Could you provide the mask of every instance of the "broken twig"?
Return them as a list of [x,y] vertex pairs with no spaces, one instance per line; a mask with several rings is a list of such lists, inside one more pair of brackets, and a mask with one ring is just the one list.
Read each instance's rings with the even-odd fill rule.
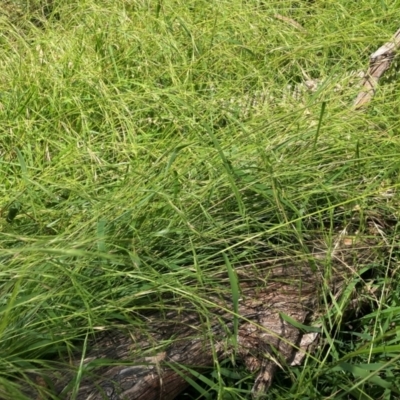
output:
[[354,103],[354,109],[360,109],[368,105],[375,93],[378,82],[381,77],[389,68],[394,58],[396,52],[400,46],[400,28],[395,34],[390,41],[386,43],[382,46],[370,56],[370,63],[369,68],[363,80],[362,86],[362,90],[358,95]]

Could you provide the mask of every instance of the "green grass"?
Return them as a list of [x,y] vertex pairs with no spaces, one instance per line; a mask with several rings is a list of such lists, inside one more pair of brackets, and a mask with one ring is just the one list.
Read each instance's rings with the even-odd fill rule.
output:
[[[400,2],[328,0],[310,1],[243,1],[161,0],[157,1],[55,0],[49,1],[15,2],[0,18],[1,31],[0,42],[0,185],[2,216],[0,222],[0,386],[18,399],[12,378],[23,376],[57,355],[67,356],[76,348],[82,348],[92,333],[117,324],[147,329],[137,315],[141,310],[169,308],[165,298],[188,299],[207,316],[205,287],[231,291],[235,299],[238,293],[233,266],[279,255],[300,259],[308,242],[323,239],[324,246],[331,247],[338,229],[356,224],[355,234],[366,237],[373,222],[390,255],[379,257],[379,248],[369,248],[372,255],[363,266],[366,283],[357,273],[349,283],[359,287],[358,294],[339,299],[322,322],[322,344],[304,366],[281,370],[267,398],[274,399],[398,399],[400,389],[395,382],[400,370],[398,246],[399,167],[399,87],[394,70],[383,82],[367,112],[353,112],[351,105],[358,91],[349,72],[366,69],[369,55],[390,38],[397,28]],[[225,360],[194,384],[199,394],[218,399],[248,399],[254,376]],[[218,288],[209,271],[230,270],[230,287]],[[322,83],[315,92],[304,90],[296,97],[293,92],[304,79],[319,79]],[[362,307],[345,321],[345,311],[356,299]],[[305,32],[276,17],[276,13],[293,19],[303,26]],[[268,100],[250,106],[252,92]]]

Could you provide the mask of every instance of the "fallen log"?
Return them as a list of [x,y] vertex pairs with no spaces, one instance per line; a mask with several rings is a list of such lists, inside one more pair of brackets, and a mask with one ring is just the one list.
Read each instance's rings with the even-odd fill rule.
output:
[[[220,359],[234,353],[236,358],[240,358],[251,371],[259,371],[253,390],[255,394],[264,392],[269,387],[275,370],[279,364],[290,364],[300,346],[301,332],[280,317],[282,312],[300,323],[304,323],[311,313],[316,297],[311,283],[302,282],[303,288],[271,280],[288,279],[289,267],[279,266],[280,274],[273,270],[264,289],[248,283],[241,284],[242,298],[239,308],[240,323],[237,335],[237,345],[234,346],[232,302],[230,298],[210,297],[209,304],[214,306],[212,320],[204,321],[201,314],[189,302],[178,305],[164,316],[158,313],[144,317],[149,330],[145,333],[116,331],[104,333],[97,339],[83,361],[84,369],[89,372],[80,383],[77,399],[173,399],[189,385],[185,378],[188,374],[186,366],[194,371],[213,366],[215,356]],[[74,362],[75,367],[68,373],[62,373],[51,389],[47,384],[40,395],[43,399],[49,395],[48,390],[59,398],[71,399],[71,395],[68,391],[68,384],[73,381],[81,363],[79,356]],[[93,371],[91,364],[95,364],[102,360],[114,360],[118,365],[99,368]],[[54,382],[54,373],[40,377],[43,382]],[[266,271],[261,267],[260,273]]]
[[[30,383],[23,382],[25,395],[30,399],[155,399],[173,399],[189,385],[188,378],[195,379],[198,372],[213,366],[216,361],[229,357],[242,362],[256,376],[253,391],[254,398],[261,397],[270,386],[277,368],[300,363],[310,347],[315,344],[318,337],[316,333],[306,334],[292,323],[307,324],[319,316],[318,291],[329,290],[332,295],[338,295],[343,287],[346,277],[355,273],[349,263],[370,262],[365,256],[365,249],[371,249],[371,243],[362,243],[341,235],[331,253],[315,248],[309,260],[278,259],[237,267],[236,272],[241,295],[236,314],[229,288],[229,274],[218,274],[214,277],[226,291],[218,295],[214,293],[214,289],[205,287],[201,304],[208,308],[205,314],[194,304],[185,300],[172,302],[168,312],[145,313],[141,317],[147,329],[129,328],[99,333],[86,355],[77,354],[70,366],[49,363],[49,370],[36,371],[30,375]],[[336,266],[331,278],[326,277],[327,256],[334,261]],[[235,318],[237,318],[237,330],[235,333]]]

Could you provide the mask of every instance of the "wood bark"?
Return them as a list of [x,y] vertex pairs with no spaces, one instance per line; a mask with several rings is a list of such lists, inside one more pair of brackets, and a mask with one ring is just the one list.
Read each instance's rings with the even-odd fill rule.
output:
[[[290,318],[301,324],[307,324],[318,315],[318,292],[322,287],[331,291],[331,295],[340,291],[346,275],[355,273],[349,263],[354,264],[367,247],[343,237],[339,239],[334,251],[328,255],[325,250],[314,249],[314,253],[309,261],[265,261],[255,265],[240,266],[236,270],[241,292],[238,313],[238,328],[235,336],[233,305],[228,274],[218,274],[212,278],[219,281],[218,287],[227,287],[226,291],[216,295],[214,284],[211,288],[204,287],[204,295],[198,305],[185,301],[175,301],[170,303],[168,312],[155,312],[142,314],[141,318],[146,328],[128,328],[99,333],[87,354],[77,354],[75,359],[68,368],[65,363],[55,364],[48,369],[30,375],[30,385],[24,380],[24,392],[29,399],[104,399],[117,400],[121,399],[166,400],[173,399],[189,385],[187,378],[196,379],[196,373],[214,365],[216,360],[231,357],[243,363],[255,376],[253,391],[254,398],[261,398],[270,386],[276,369],[300,363],[311,345],[316,345],[317,333],[306,334],[289,322]],[[325,274],[327,257],[336,261],[337,267],[329,280]],[[80,388],[74,393],[72,389],[77,381]],[[207,308],[206,313],[199,310],[199,304]],[[364,261],[371,262],[363,254]]]
[[[147,328],[145,333],[132,331],[112,331],[100,334],[83,360],[85,375],[80,384],[76,399],[165,399],[173,399],[189,385],[184,376],[190,375],[187,368],[194,372],[214,365],[215,360],[231,356],[244,362],[250,371],[258,371],[253,390],[255,397],[265,392],[271,383],[277,365],[286,365],[293,362],[301,342],[301,332],[281,317],[281,312],[301,323],[306,323],[307,318],[311,316],[315,301],[315,278],[308,267],[271,266],[266,263],[257,272],[259,279],[246,273],[246,267],[240,271],[242,296],[239,307],[240,318],[237,339],[234,334],[234,318],[232,302],[229,294],[219,296],[211,295],[204,298],[213,312],[207,321],[191,302],[178,304],[166,314],[158,313],[142,316]],[[32,385],[24,390],[30,398],[49,398],[49,392],[57,398],[72,399],[72,394],[67,387],[76,377],[81,361],[78,354],[73,368],[55,374],[51,371],[34,379],[42,385]],[[116,365],[91,369],[100,359],[115,360]],[[292,284],[280,282],[298,276]],[[268,281],[263,285],[265,274],[269,274]]]

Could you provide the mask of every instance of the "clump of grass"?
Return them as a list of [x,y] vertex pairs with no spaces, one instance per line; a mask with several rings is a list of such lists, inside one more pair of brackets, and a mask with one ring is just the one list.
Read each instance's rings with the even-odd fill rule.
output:
[[[382,239],[391,250],[391,259],[377,257],[369,269],[375,270],[363,296],[372,304],[370,310],[354,317],[358,332],[350,333],[339,322],[348,302],[339,303],[324,331],[325,344],[316,360],[280,376],[270,398],[314,398],[318,397],[389,398],[398,367],[397,311],[399,294],[397,276],[388,268],[397,258],[398,160],[397,81],[382,87],[367,113],[354,113],[350,106],[358,88],[346,84],[350,71],[366,68],[368,55],[395,31],[395,5],[374,7],[369,2],[321,1],[220,2],[170,0],[161,2],[119,1],[53,1],[44,8],[38,3],[18,11],[24,20],[1,16],[2,35],[0,50],[2,73],[0,80],[0,182],[2,214],[0,225],[1,270],[0,303],[1,386],[15,394],[13,379],[41,366],[46,359],[69,354],[95,332],[113,325],[130,324],[145,329],[134,311],[165,308],[164,296],[180,297],[188,282],[198,281],[191,296],[201,309],[201,288],[208,284],[207,271],[225,269],[223,253],[229,249],[232,266],[279,253],[295,258],[304,251],[304,243],[321,236],[329,242],[338,228],[357,218],[362,226],[369,217],[381,222]],[[210,376],[196,389],[225,398],[249,398],[251,379],[246,371],[223,362],[218,373]],[[316,92],[293,93],[306,78],[322,81]],[[304,30],[273,16],[277,13],[300,23]]]

